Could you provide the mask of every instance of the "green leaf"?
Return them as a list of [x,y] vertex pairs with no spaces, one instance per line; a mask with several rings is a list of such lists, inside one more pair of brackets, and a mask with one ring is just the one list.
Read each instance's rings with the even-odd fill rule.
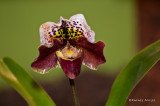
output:
[[107,100],[106,106],[124,106],[127,99],[129,95],[133,89],[144,76],[149,70],[160,58],[160,41],[158,41],[147,47],[137,54],[127,65],[120,73],[118,76],[115,80],[112,86],[108,101]]
[[51,99],[43,89],[33,79],[24,69],[11,59],[9,58],[4,58],[0,60],[0,76],[10,85],[18,92],[20,93],[30,106],[55,106],[55,105]]

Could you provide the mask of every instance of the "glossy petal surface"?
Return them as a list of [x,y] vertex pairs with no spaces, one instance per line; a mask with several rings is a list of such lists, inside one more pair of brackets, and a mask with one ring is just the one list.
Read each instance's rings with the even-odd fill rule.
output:
[[103,54],[103,50],[105,46],[105,44],[101,41],[94,43],[95,38],[95,34],[88,25],[83,15],[84,14],[77,14],[73,16],[69,19],[69,20],[62,17],[60,17],[60,21],[57,23],[51,22],[47,22],[41,25],[40,28],[40,37],[41,45],[39,48],[39,55],[34,61],[31,66],[39,72],[41,73],[45,73],[49,71],[52,67],[57,67],[57,62],[58,60],[62,68],[65,73],[70,79],[74,79],[75,77],[79,75],[82,63],[92,69],[96,70],[100,64],[102,64],[106,62],[105,58]]
[[82,37],[80,39],[76,40],[70,40],[71,45],[75,45],[75,46],[83,48],[84,54],[83,64],[87,66],[92,69],[97,70],[98,66],[101,64],[105,63],[106,62],[103,52],[103,48],[104,50],[105,44],[101,41],[99,41],[95,43],[92,43],[88,42],[86,38]]
[[56,39],[53,40],[54,44],[51,48],[45,47],[47,46],[41,45],[39,48],[39,56],[34,60],[32,64],[31,63],[32,68],[41,73],[45,73],[49,71],[51,68],[56,67],[57,67],[58,63],[57,65],[57,60],[56,51],[61,48],[67,43],[63,42],[62,42]]
[[81,56],[77,58],[72,60],[68,60],[67,58],[67,60],[59,57],[59,62],[63,70],[67,77],[71,78],[69,79],[74,79],[78,76],[80,72],[83,59],[83,53],[82,56]]

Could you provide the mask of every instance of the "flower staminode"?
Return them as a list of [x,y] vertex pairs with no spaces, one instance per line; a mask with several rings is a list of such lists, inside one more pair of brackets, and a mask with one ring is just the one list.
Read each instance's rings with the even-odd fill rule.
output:
[[96,70],[100,64],[102,64],[106,62],[105,58],[103,54],[103,50],[105,46],[105,44],[101,41],[94,43],[95,38],[95,34],[88,25],[83,15],[82,14],[78,14],[73,16],[68,20],[61,17],[59,22],[57,24],[53,22],[47,22],[41,25],[40,28],[40,37],[41,45],[39,48],[39,55],[33,62],[31,66],[39,72],[44,73],[48,72],[51,68],[59,66],[57,62],[59,62],[61,66],[67,77],[71,78],[69,79],[74,79],[75,77],[79,75],[81,68],[82,63],[92,69]]
[[81,49],[78,49],[74,47],[69,45],[69,46],[64,47],[63,49],[56,52],[57,56],[67,60],[68,59],[69,60],[73,60],[81,55],[82,52]]

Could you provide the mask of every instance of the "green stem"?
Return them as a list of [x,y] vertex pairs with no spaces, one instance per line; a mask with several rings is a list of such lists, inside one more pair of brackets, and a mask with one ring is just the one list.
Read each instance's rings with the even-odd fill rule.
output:
[[78,101],[75,89],[75,84],[73,79],[69,79],[70,85],[72,89],[72,94],[73,92],[75,106],[80,106],[80,103],[79,105]]

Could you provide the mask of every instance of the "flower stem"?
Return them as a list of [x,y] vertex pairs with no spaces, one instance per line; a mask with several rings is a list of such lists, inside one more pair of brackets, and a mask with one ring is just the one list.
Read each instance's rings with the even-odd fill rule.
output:
[[75,106],[80,106],[80,103],[79,105],[78,101],[75,89],[75,84],[73,79],[69,79],[70,85],[72,89],[72,94],[73,92]]

